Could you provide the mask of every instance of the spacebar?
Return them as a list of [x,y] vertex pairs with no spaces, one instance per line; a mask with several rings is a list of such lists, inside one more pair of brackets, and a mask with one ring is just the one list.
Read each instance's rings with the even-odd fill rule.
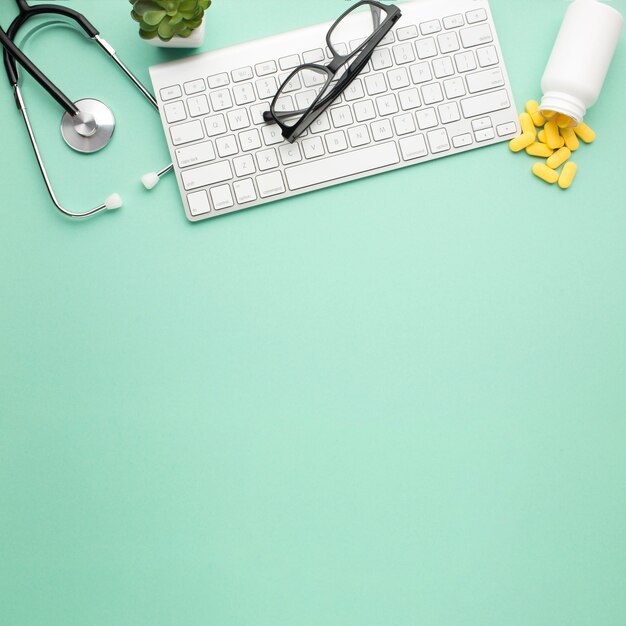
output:
[[288,168],[285,171],[289,188],[293,191],[303,188],[362,173],[398,163],[400,159],[397,148],[394,142],[389,142],[362,149],[348,152]]

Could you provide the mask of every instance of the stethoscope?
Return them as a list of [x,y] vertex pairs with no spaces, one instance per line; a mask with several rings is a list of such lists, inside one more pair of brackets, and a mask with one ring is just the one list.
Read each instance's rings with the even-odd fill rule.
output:
[[[109,145],[115,129],[115,119],[111,110],[103,103],[98,100],[88,98],[72,102],[22,51],[14,42],[19,30],[30,18],[46,14],[57,15],[71,19],[82,28],[90,39],[96,42],[117,65],[158,112],[158,102],[118,57],[112,46],[99,36],[99,32],[83,15],[69,8],[49,4],[29,6],[27,0],[15,0],[20,12],[6,32],[0,26],[0,42],[4,47],[4,64],[8,79],[13,90],[17,107],[22,116],[41,172],[48,192],[56,208],[70,218],[85,218],[104,211],[122,207],[122,200],[118,193],[112,194],[101,204],[85,212],[73,212],[64,208],[57,199],[44,164],[26,108],[19,84],[19,75],[16,62],[17,60],[65,111],[61,123],[61,133],[68,146],[81,153],[94,153]],[[161,177],[174,168],[172,164],[159,171],[147,174],[141,180],[148,190],[155,186]]]

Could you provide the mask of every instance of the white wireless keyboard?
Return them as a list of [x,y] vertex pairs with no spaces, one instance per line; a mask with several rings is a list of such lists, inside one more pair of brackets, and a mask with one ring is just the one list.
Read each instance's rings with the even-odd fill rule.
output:
[[[318,25],[152,67],[149,72],[160,104],[162,121],[188,219],[194,221],[214,217],[324,187],[450,155],[510,139],[519,133],[517,115],[493,21],[487,0],[418,0],[399,4],[403,15],[375,52],[368,66],[337,101],[293,145],[283,140],[279,126],[263,122],[263,115],[282,81],[299,63],[328,63],[330,57],[325,38],[331,23]],[[291,95],[296,103],[307,95],[305,85],[293,85]],[[345,46],[351,49],[359,42],[347,40]]]

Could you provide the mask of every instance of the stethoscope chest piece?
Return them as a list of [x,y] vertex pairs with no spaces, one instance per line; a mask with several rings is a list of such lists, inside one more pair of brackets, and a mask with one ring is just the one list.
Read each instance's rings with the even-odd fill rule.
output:
[[115,128],[115,119],[111,110],[103,103],[94,99],[83,99],[74,103],[79,110],[78,115],[72,116],[68,113],[64,113],[61,124],[61,133],[68,146],[81,153],[94,153],[106,147],[112,138]]

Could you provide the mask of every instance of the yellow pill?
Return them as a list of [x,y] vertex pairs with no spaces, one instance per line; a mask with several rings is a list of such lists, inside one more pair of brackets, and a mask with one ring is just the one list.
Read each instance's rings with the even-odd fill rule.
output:
[[555,149],[559,148],[560,141],[560,137],[558,127],[555,121],[550,120],[546,123],[544,128],[545,132],[545,137],[547,145],[552,148]]
[[563,137],[565,144],[572,152],[578,149],[580,144],[576,135],[573,128],[565,128],[560,131],[561,136]]
[[550,110],[543,110],[541,113],[543,117],[547,120],[549,120],[556,116],[558,114],[554,111]]
[[531,117],[527,112],[522,112],[519,117],[520,125],[523,133],[531,133],[535,138],[536,134],[535,126]]
[[564,139],[560,134],[559,137],[559,142],[556,149],[562,148],[565,144]]
[[570,187],[573,181],[577,171],[577,167],[575,163],[571,161],[565,164],[558,179],[558,184],[562,189],[566,189]]
[[545,123],[545,119],[538,110],[539,105],[537,101],[531,100],[526,103],[526,112],[530,115],[535,126],[542,127]]
[[577,126],[573,128],[574,132],[586,143],[592,143],[595,139],[595,133],[588,125],[582,122]]
[[556,119],[557,126],[562,129],[567,128],[571,126],[573,122],[572,118],[564,114],[559,114]]
[[518,152],[522,150],[534,142],[535,138],[534,133],[527,133],[525,132],[511,140],[509,143],[510,150],[514,152]]
[[534,143],[526,148],[526,153],[532,156],[545,158],[549,157],[553,154],[553,150],[544,143]]
[[571,155],[571,151],[566,147],[559,148],[560,149],[547,159],[546,164],[549,168],[556,169],[559,167],[569,159]]
[[533,165],[532,169],[532,173],[539,178],[550,184],[554,184],[559,179],[559,174],[554,170],[550,168],[544,163],[538,162]]
[[545,144],[546,142],[545,130],[541,130],[538,134],[538,139],[540,142]]

